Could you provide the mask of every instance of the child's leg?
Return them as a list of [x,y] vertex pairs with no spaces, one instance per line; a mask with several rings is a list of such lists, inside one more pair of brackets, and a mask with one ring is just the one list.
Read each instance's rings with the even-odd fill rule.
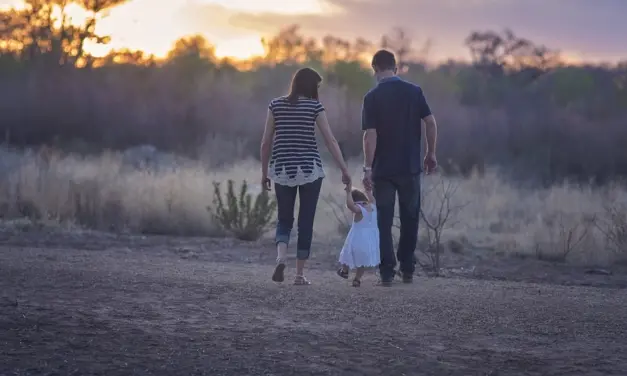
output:
[[363,275],[365,271],[365,268],[363,267],[358,267],[356,270],[355,275],[353,281],[353,286],[355,287],[359,287],[361,282],[361,278]]
[[365,271],[365,268],[363,267],[358,267],[356,270],[355,276],[354,279],[359,280],[361,280],[361,278],[363,275]]

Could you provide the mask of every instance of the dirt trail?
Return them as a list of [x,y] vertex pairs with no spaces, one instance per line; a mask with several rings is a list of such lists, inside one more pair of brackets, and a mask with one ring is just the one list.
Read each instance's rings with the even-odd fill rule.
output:
[[122,247],[93,250],[4,246],[0,246],[0,375],[431,375],[624,375],[627,368],[627,293],[623,290],[464,280],[418,278],[412,286],[399,284],[389,288],[375,286],[375,276],[370,276],[358,290],[325,269],[310,270],[311,286],[276,285],[270,281],[272,265],[237,262],[214,262],[210,256],[184,258],[174,252]]

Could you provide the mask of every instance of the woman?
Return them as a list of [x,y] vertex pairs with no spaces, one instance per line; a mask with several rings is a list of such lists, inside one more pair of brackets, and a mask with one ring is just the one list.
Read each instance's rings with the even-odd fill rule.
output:
[[293,283],[300,286],[310,284],[303,274],[305,263],[309,257],[312,240],[314,219],[322,182],[325,175],[315,136],[316,126],[322,134],[326,145],[342,173],[343,184],[350,184],[350,176],[338,144],[330,128],[324,107],[319,101],[318,90],[323,78],[311,68],[301,68],[293,77],[289,96],[276,98],[270,102],[261,146],[262,186],[267,190],[271,190],[270,179],[274,181],[278,212],[278,221],[276,230],[277,264],[271,280],[278,282],[283,282],[287,250],[294,219],[295,200],[298,192],[299,201],[296,275]]

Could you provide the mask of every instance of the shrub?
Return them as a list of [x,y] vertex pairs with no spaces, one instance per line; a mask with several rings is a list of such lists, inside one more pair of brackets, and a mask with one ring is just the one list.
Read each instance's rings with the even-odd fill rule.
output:
[[604,204],[604,212],[600,219],[596,224],[598,229],[604,236],[607,245],[614,254],[616,261],[623,263],[627,262],[627,205],[616,202],[612,202]]
[[248,192],[248,185],[246,181],[243,181],[238,195],[236,195],[233,180],[228,180],[227,185],[226,197],[223,199],[220,183],[214,181],[214,195],[213,208],[209,207],[208,209],[212,214],[217,223],[227,232],[231,234],[238,239],[248,241],[254,241],[259,239],[269,228],[272,224],[272,219],[277,205],[275,200],[271,199],[267,191],[263,191],[257,195],[253,203],[253,195]]
[[548,239],[543,244],[537,243],[535,246],[536,257],[540,260],[554,262],[565,262],[574,251],[576,252],[580,247],[584,245],[587,238],[592,227],[596,225],[596,217],[592,215],[579,215],[562,211],[543,217],[543,223],[545,226]]

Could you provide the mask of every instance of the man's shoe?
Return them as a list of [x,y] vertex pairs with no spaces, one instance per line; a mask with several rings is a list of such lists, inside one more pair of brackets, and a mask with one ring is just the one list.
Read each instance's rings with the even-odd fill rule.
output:
[[413,282],[413,274],[411,273],[402,273],[402,279],[403,283],[407,283],[408,284]]

